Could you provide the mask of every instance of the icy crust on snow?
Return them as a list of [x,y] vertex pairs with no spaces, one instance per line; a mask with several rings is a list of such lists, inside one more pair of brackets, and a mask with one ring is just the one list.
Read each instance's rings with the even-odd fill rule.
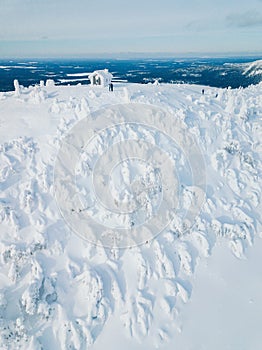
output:
[[[152,341],[152,348],[165,344],[173,330],[181,331],[176,318],[183,306],[190,298],[194,285],[192,276],[197,265],[212,253],[212,248],[222,240],[227,240],[232,253],[239,258],[244,258],[246,249],[253,244],[254,237],[261,234],[261,144],[262,84],[239,90],[205,88],[205,95],[200,94],[202,87],[185,85],[116,85],[112,95],[105,90],[88,86],[66,87],[57,87],[51,84],[25,89],[18,86],[14,92],[0,94],[0,185],[1,189],[0,206],[1,239],[0,246],[0,349],[87,349],[96,341],[113,314],[120,314],[120,319],[130,337],[142,342],[148,335]],[[104,248],[91,244],[72,233],[63,219],[55,201],[53,181],[55,161],[62,140],[77,123],[94,111],[121,103],[139,103],[157,106],[166,110],[181,122],[197,139],[202,150],[206,165],[206,190],[204,203],[189,233],[184,234],[184,222],[176,217],[166,230],[151,241],[131,249]],[[195,200],[196,189],[185,186],[180,189],[185,203]],[[127,162],[126,166],[129,170],[131,165]]]

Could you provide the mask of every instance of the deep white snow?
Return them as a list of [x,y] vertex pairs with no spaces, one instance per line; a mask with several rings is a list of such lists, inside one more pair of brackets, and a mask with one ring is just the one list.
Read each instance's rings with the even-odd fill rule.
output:
[[[0,251],[0,349],[7,349],[147,349],[177,349],[182,350],[219,349],[261,350],[262,295],[261,190],[262,84],[236,90],[187,85],[151,84],[116,84],[112,93],[106,88],[91,86],[56,86],[50,81],[46,85],[24,88],[15,83],[15,92],[0,93],[0,218],[1,228]],[[145,223],[158,215],[155,232],[144,230]],[[123,227],[127,236],[124,249],[120,249]],[[114,122],[104,132],[102,126],[110,120]],[[106,151],[111,147],[115,147],[111,154]],[[137,215],[133,215],[133,208],[138,208]],[[169,223],[166,228],[161,226],[163,222]],[[136,147],[141,143],[148,148]]]

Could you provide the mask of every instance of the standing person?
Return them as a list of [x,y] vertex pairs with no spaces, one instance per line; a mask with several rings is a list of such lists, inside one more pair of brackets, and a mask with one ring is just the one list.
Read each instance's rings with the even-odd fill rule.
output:
[[204,95],[204,91],[205,92],[203,88],[202,90],[202,95]]
[[110,91],[113,91],[113,83],[110,83]]

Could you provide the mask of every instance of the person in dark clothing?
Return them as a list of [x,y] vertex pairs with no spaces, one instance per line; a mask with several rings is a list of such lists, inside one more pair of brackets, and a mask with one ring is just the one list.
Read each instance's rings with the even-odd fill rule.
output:
[[109,91],[113,91],[113,83],[110,83],[109,86]]
[[202,95],[204,95],[204,91],[205,92],[203,88],[202,90]]

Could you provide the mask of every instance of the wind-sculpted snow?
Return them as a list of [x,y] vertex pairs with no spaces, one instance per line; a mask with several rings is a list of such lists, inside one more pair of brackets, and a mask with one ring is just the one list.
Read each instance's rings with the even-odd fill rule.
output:
[[55,173],[55,189],[57,202],[66,221],[76,233],[94,243],[123,248],[142,243],[153,238],[165,229],[173,218],[179,216],[185,225],[185,231],[190,229],[203,204],[205,189],[205,163],[196,141],[177,121],[158,107],[142,104],[132,103],[112,106],[92,114],[76,124],[64,139],[56,160]]
[[[205,88],[205,94],[201,95],[202,87],[186,85],[116,85],[113,93],[94,87],[58,87],[51,85],[27,89],[19,88],[19,93],[4,93],[0,102],[0,163],[0,218],[1,228],[0,251],[0,349],[91,349],[115,316],[122,327],[118,332],[125,332],[139,344],[150,338],[151,348],[165,347],[172,333],[182,331],[178,318],[183,305],[189,301],[194,288],[194,274],[197,266],[208,259],[214,246],[225,239],[236,258],[243,258],[256,237],[261,235],[261,117],[262,111],[261,84],[238,90]],[[158,221],[144,230],[145,225],[158,215]]]

